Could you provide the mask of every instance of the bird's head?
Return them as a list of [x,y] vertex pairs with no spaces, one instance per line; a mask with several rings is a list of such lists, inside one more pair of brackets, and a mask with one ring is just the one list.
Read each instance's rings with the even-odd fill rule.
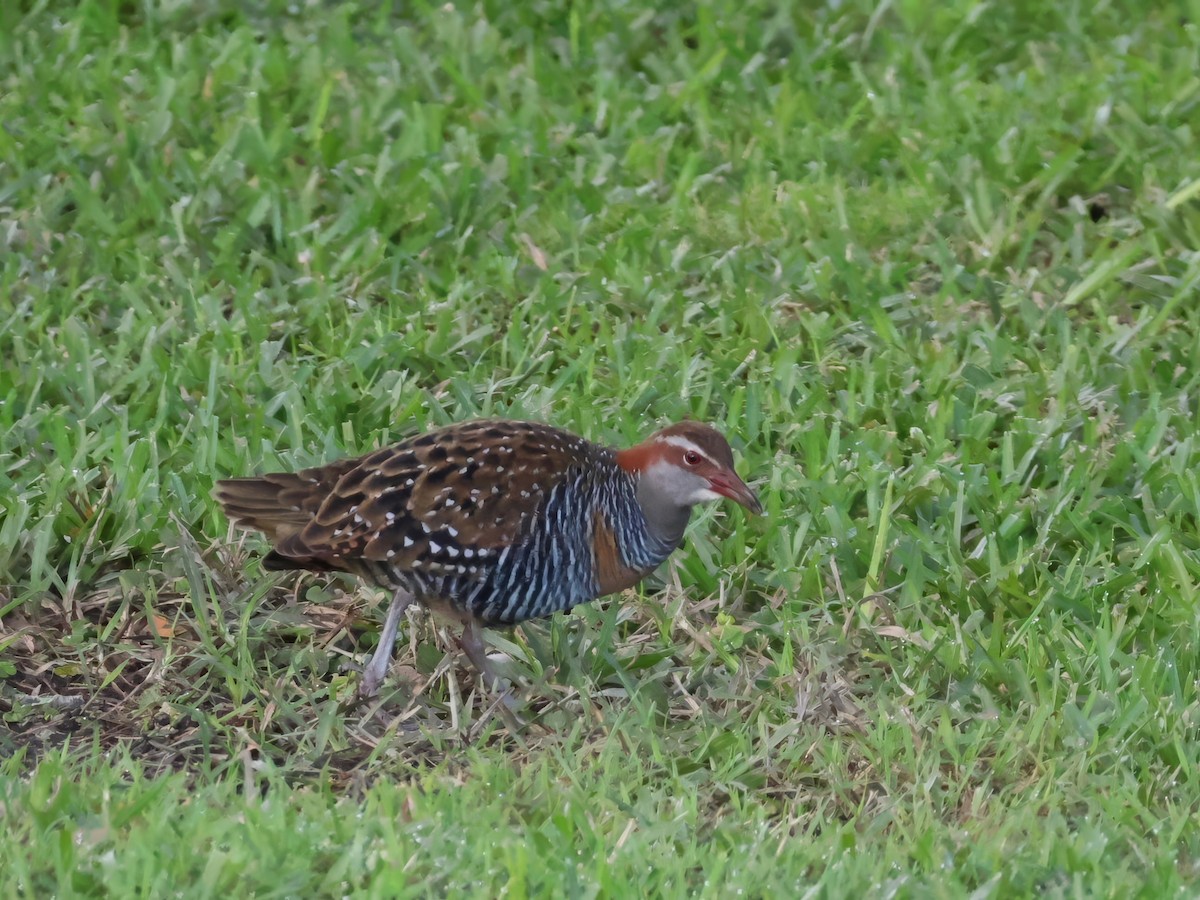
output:
[[622,468],[637,475],[639,480],[639,502],[648,513],[670,509],[690,510],[693,505],[728,498],[743,506],[752,513],[760,514],[764,511],[756,494],[735,471],[732,451],[726,439],[715,429],[702,423],[686,421],[665,428],[641,443],[619,453],[616,460]]

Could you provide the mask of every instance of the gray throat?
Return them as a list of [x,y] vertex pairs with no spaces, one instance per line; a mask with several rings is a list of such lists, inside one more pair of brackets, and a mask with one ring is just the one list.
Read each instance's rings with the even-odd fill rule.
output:
[[657,503],[646,497],[644,485],[638,484],[638,497],[651,537],[672,550],[681,544],[685,530],[690,518],[691,506],[679,506]]

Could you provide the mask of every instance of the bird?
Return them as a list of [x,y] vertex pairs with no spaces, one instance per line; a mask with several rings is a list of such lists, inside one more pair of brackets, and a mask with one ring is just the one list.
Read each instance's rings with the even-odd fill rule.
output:
[[357,693],[364,698],[375,697],[387,674],[402,614],[415,601],[463,626],[459,646],[490,688],[499,683],[480,632],[482,627],[511,626],[558,612],[637,585],[681,546],[693,506],[727,498],[758,515],[764,511],[756,492],[737,474],[730,444],[716,428],[693,420],[677,422],[624,449],[605,446],[544,423],[480,418],[442,427],[363,455],[304,470],[218,480],[212,492],[234,527],[264,533],[272,547],[262,560],[264,569],[347,573],[393,594],[375,652],[363,670]]

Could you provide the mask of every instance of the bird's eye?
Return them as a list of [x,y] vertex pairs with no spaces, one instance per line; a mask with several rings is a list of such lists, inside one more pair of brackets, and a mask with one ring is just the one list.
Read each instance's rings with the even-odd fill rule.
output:
[[687,465],[691,466],[695,466],[699,464],[701,460],[701,455],[694,451],[689,450],[684,452],[684,460]]

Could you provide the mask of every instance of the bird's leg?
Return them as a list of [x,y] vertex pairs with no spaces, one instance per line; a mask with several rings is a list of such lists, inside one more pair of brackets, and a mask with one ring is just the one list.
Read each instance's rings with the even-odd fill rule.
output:
[[464,628],[459,644],[476,670],[488,689],[494,689],[498,684],[505,685],[506,683],[496,671],[487,655],[487,647],[479,632],[479,628],[473,619],[467,618],[464,623]]
[[359,696],[368,699],[376,695],[388,671],[401,617],[414,598],[410,592],[401,588],[396,591],[389,607],[377,647],[363,673],[358,690]]
[[522,724],[519,718],[513,718],[513,712],[521,707],[513,693],[509,681],[499,674],[488,657],[486,644],[480,634],[480,629],[474,619],[465,618],[462,636],[459,640],[459,644],[478,673],[488,691],[500,691],[501,713],[511,727],[518,727]]

